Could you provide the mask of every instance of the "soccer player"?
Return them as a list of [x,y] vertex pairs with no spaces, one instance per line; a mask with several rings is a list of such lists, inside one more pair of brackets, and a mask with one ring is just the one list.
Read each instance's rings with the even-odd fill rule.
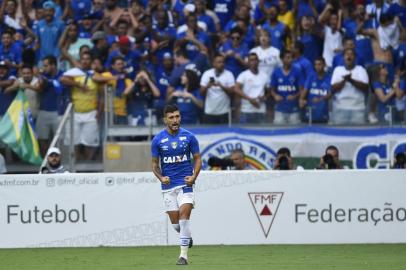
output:
[[[193,242],[191,236],[190,223],[189,219],[194,205],[194,197],[193,186],[200,171],[201,167],[201,159],[198,142],[194,135],[190,132],[180,127],[181,117],[179,109],[176,105],[167,105],[164,109],[164,121],[166,128],[157,134],[152,141],[151,149],[152,155],[152,168],[153,172],[160,181],[162,185],[163,198],[166,211],[175,230],[180,233],[180,254],[177,265],[188,265],[188,248],[192,246]],[[192,165],[191,158],[193,154],[194,165]]]

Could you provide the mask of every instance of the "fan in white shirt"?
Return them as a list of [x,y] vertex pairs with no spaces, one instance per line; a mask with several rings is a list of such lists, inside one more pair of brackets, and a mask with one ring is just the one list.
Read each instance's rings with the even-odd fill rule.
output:
[[259,61],[258,56],[254,53],[250,53],[248,57],[248,61],[249,69],[246,70],[239,75],[235,87],[235,93],[242,98],[241,103],[241,110],[240,123],[263,123],[265,120],[266,111],[266,107],[265,103],[267,95],[266,91],[269,87],[269,82],[270,78],[263,73],[258,70]]
[[333,7],[331,4],[327,4],[325,8],[318,18],[319,23],[324,24],[324,42],[323,57],[325,60],[327,67],[332,67],[333,58],[336,54],[342,50],[342,40],[343,36],[341,27],[342,15],[342,10],[340,10],[336,14]]
[[280,53],[279,49],[271,46],[270,37],[268,32],[262,29],[259,32],[259,46],[256,47],[250,50],[250,53],[256,53],[259,59],[259,71],[265,74],[270,78],[274,69],[282,65],[280,58]]
[[229,71],[224,69],[225,63],[225,56],[219,54],[214,57],[213,68],[203,73],[200,83],[200,91],[202,96],[205,96],[204,117],[204,122],[210,124],[226,124],[228,121],[228,114],[230,111],[230,98],[233,92],[235,81],[233,74]]

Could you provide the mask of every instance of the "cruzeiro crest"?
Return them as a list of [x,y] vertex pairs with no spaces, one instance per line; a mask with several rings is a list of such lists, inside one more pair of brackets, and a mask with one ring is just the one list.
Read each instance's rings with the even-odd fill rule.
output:
[[176,149],[178,144],[176,141],[175,142],[171,142],[171,145],[173,149]]
[[267,170],[272,169],[275,160],[276,154],[271,148],[257,141],[238,137],[229,137],[217,141],[205,147],[202,153],[203,169],[205,170],[209,169],[208,163],[208,159],[213,156],[221,158],[225,158],[229,156],[234,149],[242,149],[245,154],[245,160],[248,165],[253,169],[260,170]]

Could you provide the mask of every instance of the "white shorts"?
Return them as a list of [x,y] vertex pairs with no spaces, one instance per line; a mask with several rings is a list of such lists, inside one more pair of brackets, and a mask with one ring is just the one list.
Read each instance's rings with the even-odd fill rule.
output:
[[165,209],[166,212],[171,211],[178,211],[181,205],[189,203],[193,205],[193,208],[195,203],[194,200],[194,192],[190,192],[184,193],[182,187],[180,187],[167,192],[163,192],[163,201]]
[[[96,117],[97,112],[98,111],[94,110],[86,113],[79,113],[75,112],[74,117],[74,145],[83,144],[81,145],[95,147],[99,146],[99,129]],[[65,144],[69,145],[70,137],[70,124],[68,120],[65,128],[66,131]]]

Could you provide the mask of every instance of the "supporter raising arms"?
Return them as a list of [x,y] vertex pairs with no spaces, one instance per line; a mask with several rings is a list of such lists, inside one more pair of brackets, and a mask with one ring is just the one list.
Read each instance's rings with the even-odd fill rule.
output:
[[191,69],[186,69],[181,77],[181,86],[174,91],[168,94],[167,99],[168,103],[175,103],[178,107],[181,113],[182,117],[182,122],[185,124],[197,124],[199,120],[199,116],[200,112],[203,107],[203,98],[200,94],[199,89],[199,80],[198,71]]
[[156,85],[148,71],[142,69],[137,75],[133,82],[125,89],[124,94],[128,99],[128,107],[130,118],[130,125],[134,126],[143,125],[156,125],[157,121],[155,111],[150,114],[147,111],[153,109],[153,104],[154,98],[160,98],[160,91]]

